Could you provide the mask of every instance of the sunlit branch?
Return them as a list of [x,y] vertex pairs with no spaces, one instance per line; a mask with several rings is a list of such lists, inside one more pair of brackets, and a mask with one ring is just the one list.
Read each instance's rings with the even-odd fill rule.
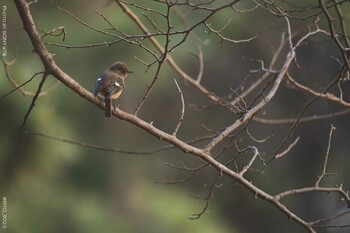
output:
[[183,95],[183,92],[182,92],[180,87],[175,78],[174,81],[176,85],[177,89],[180,94],[181,100],[181,104],[182,106],[181,111],[180,118],[173,132],[173,134],[175,137],[184,119],[185,107],[185,103]]

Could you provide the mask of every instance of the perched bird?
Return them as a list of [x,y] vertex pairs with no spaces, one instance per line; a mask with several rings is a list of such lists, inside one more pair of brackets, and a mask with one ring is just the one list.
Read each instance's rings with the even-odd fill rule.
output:
[[128,74],[133,72],[128,69],[126,64],[122,62],[116,62],[113,64],[97,78],[95,87],[93,91],[94,96],[101,95],[105,98],[105,118],[112,118],[112,101],[120,96],[125,86],[124,81]]

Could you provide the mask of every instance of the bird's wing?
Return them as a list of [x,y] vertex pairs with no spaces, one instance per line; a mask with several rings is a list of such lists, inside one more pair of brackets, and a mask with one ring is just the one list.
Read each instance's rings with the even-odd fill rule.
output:
[[96,97],[101,90],[103,85],[102,79],[102,75],[101,75],[97,78],[95,86],[93,90],[94,97],[95,95]]
[[[110,84],[107,88],[107,94],[106,98],[110,98],[118,93],[120,94],[123,89],[122,85],[117,82],[114,82]],[[118,97],[113,97],[116,98]]]

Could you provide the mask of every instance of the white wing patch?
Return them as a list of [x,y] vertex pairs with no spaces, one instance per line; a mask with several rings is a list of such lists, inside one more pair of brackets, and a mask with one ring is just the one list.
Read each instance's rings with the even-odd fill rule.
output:
[[120,87],[120,84],[117,82],[115,82],[114,85],[118,87]]

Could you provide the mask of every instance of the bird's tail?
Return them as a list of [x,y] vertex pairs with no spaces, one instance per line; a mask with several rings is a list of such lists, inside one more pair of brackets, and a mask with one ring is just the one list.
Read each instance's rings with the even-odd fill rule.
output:
[[112,100],[110,98],[106,98],[105,101],[105,117],[107,118],[111,118],[112,116],[112,108],[111,110],[112,104]]

